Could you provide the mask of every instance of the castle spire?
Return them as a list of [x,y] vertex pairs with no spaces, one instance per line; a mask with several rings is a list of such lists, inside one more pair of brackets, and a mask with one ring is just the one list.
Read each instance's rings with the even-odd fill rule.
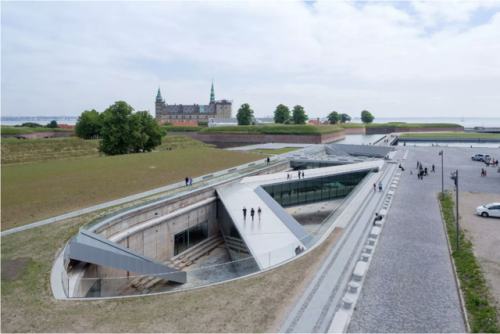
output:
[[157,95],[156,99],[160,99],[161,101],[162,98],[160,88],[159,86]]
[[214,88],[213,83],[213,78],[212,80],[211,93],[210,100],[211,104],[213,102],[215,102]]

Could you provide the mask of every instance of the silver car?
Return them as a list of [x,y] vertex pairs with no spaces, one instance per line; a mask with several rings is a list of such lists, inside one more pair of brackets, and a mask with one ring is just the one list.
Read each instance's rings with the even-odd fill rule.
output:
[[488,216],[495,217],[500,217],[500,203],[493,203],[482,206],[480,206],[476,209],[477,215],[484,217],[490,217]]

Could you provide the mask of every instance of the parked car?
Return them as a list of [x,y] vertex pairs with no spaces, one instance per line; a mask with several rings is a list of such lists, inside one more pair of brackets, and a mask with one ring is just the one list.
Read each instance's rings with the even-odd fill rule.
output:
[[471,159],[475,161],[481,161],[485,162],[485,158],[490,159],[490,155],[482,154],[477,154],[471,157]]
[[495,217],[500,217],[500,203],[493,203],[482,206],[480,206],[476,209],[477,215],[484,217],[490,217],[488,216]]

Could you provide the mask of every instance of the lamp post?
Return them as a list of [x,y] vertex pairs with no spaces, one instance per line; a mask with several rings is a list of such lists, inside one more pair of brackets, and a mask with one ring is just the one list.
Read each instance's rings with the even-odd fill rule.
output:
[[458,170],[457,170],[455,175],[456,189],[456,241],[457,253],[459,250],[459,197],[458,178]]
[[444,198],[444,173],[443,158],[444,154],[443,156],[443,151],[442,149],[439,153],[440,157],[441,155],[442,161],[442,198]]

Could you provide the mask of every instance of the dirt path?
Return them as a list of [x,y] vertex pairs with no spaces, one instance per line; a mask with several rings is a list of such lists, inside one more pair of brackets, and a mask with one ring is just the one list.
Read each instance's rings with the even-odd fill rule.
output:
[[496,194],[486,194],[463,192],[459,192],[459,210],[461,227],[467,230],[467,236],[470,237],[474,247],[474,254],[483,268],[484,275],[490,286],[492,294],[497,302],[500,302],[500,218],[484,218],[476,215],[476,207],[494,202],[500,202],[500,195]]

